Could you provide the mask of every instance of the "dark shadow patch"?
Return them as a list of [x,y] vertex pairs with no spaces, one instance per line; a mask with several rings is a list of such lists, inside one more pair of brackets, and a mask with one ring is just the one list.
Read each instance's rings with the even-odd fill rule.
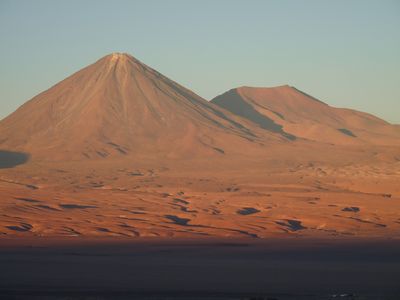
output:
[[7,229],[8,227],[8,229],[20,232],[24,232],[29,231],[33,228],[32,225],[31,225],[27,223],[21,223],[21,225],[19,226],[6,226]]
[[354,133],[349,130],[344,128],[339,128],[341,129],[337,129],[337,130],[346,135],[351,137],[355,137],[353,138],[357,137]]
[[182,199],[176,198],[175,198],[172,200],[176,203],[180,203],[186,205],[191,204],[187,201]]
[[141,172],[139,171],[136,171],[128,173],[129,176],[143,176],[145,175]]
[[37,205],[34,207],[36,207],[52,211],[61,211],[58,209],[54,208],[47,205]]
[[213,147],[214,150],[222,154],[225,154],[224,150],[221,149],[216,147]]
[[74,229],[69,227],[64,227],[64,230],[68,232],[70,234],[77,235],[81,235],[81,233]]
[[280,221],[276,221],[275,223],[282,226],[286,227],[291,231],[296,231],[300,230],[307,229],[307,227],[304,227],[301,223],[303,222],[296,220],[287,219],[287,220]]
[[244,207],[244,208],[237,210],[237,213],[241,215],[249,215],[254,214],[260,212],[260,210],[250,207]]
[[287,133],[283,130],[281,125],[277,124],[271,119],[261,114],[256,110],[249,104],[242,99],[235,89],[233,89],[213,99],[212,102],[221,107],[228,110],[233,113],[237,115],[245,118],[257,124],[262,128],[272,132],[280,134],[286,138],[290,140],[294,140],[297,138],[293,135]]
[[16,152],[0,150],[0,169],[3,168],[10,168],[26,163],[29,159],[29,155],[25,153],[20,152]]
[[129,213],[137,215],[142,215],[147,214],[145,212],[137,211],[129,211]]
[[14,197],[14,199],[26,202],[33,203],[38,203],[42,202],[42,201],[34,199],[21,197]]
[[361,223],[364,223],[373,225],[377,227],[387,227],[387,225],[385,224],[372,222],[372,221],[365,220],[358,218],[353,217],[349,217],[349,219],[351,219]]
[[97,227],[96,230],[100,232],[105,232],[110,233],[111,231],[109,229],[101,227]]
[[100,157],[104,158],[108,156],[110,154],[106,152],[96,151],[96,152]]
[[127,224],[120,224],[119,227],[123,228],[129,232],[131,232],[134,236],[139,237],[140,237],[140,232],[136,230],[135,231],[135,227],[133,227]]
[[34,190],[38,189],[38,187],[34,185],[33,185],[28,184],[24,186],[30,189]]
[[107,144],[109,144],[111,146],[120,153],[126,155],[127,153],[127,151],[121,146],[112,142],[108,142]]
[[358,207],[346,207],[342,209],[342,211],[349,212],[359,212],[360,210],[360,208]]
[[100,188],[104,186],[105,185],[101,182],[89,182],[90,186],[94,188]]
[[212,215],[217,215],[221,214],[221,210],[211,208],[211,211]]
[[253,238],[257,238],[259,237],[257,234],[251,233],[247,231],[236,229],[220,227],[216,227],[203,225],[195,225],[187,224],[192,220],[185,218],[181,218],[177,216],[173,215],[165,215],[166,218],[174,222],[175,224],[194,228],[207,228],[220,230],[224,230],[228,231],[242,234]]
[[188,222],[190,222],[190,219],[186,218],[181,218],[177,216],[173,215],[165,215],[166,218],[174,222],[175,224],[183,226],[188,226]]
[[280,119],[285,120],[284,116],[281,114],[275,111],[270,110],[272,111],[271,112],[278,116]]
[[58,205],[62,208],[67,209],[84,209],[93,208],[97,208],[97,206],[90,205],[86,205],[70,204],[62,204]]

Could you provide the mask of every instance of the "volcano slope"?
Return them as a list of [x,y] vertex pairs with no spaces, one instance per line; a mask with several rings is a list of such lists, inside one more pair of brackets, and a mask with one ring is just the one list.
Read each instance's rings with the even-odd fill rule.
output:
[[[400,228],[400,153],[395,133],[385,127],[390,126],[371,116],[389,136],[387,143],[362,130],[363,122],[359,127],[339,126],[362,138],[362,142],[329,142],[313,138],[312,134],[300,135],[303,124],[292,125],[297,130],[289,130],[289,113],[274,109],[276,117],[285,116],[287,124],[280,123],[275,119],[266,123],[232,113],[228,107],[222,108],[203,99],[127,54],[112,54],[81,70],[29,101],[0,123],[0,149],[5,153],[25,153],[29,160],[14,167],[0,169],[0,233],[3,237],[78,236],[87,238],[96,236],[137,237],[183,237],[187,238],[230,237],[258,238],[295,236],[341,238],[350,237],[396,237]],[[351,140],[356,138],[335,129],[340,137]],[[319,123],[326,118],[321,108]],[[287,108],[294,119],[297,112]]]

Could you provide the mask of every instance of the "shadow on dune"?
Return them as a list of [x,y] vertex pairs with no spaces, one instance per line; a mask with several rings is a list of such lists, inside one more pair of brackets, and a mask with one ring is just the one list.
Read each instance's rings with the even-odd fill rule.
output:
[[337,129],[337,130],[346,135],[352,137],[356,137],[356,135],[352,132],[350,130],[343,128],[339,128],[341,129]]
[[260,212],[260,210],[250,207],[247,207],[237,210],[237,213],[241,215],[249,215],[254,214]]
[[19,152],[15,152],[0,150],[0,169],[5,168],[10,168],[26,163],[29,159],[29,155],[25,153]]

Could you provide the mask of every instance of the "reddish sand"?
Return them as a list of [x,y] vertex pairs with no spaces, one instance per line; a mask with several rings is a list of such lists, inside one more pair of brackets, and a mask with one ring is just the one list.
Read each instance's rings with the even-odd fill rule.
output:
[[[344,160],[335,158],[347,154],[334,149],[313,159],[299,149],[296,157],[281,157],[287,147],[269,149],[269,155],[261,160],[232,162],[230,158],[219,159],[218,163],[211,161],[166,161],[156,167],[151,164],[128,163],[124,160],[78,163],[57,163],[33,162],[10,169],[0,169],[0,192],[2,196],[0,222],[0,232],[5,235],[34,236],[130,236],[135,237],[154,236],[195,237],[218,236],[259,237],[299,235],[303,236],[385,236],[398,237],[400,226],[400,172],[399,163],[381,162],[368,162],[374,156],[356,152]],[[352,163],[355,158],[365,161],[362,163]]]

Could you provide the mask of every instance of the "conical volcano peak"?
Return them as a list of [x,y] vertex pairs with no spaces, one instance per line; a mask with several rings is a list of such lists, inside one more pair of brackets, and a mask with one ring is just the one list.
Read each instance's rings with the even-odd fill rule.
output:
[[119,61],[119,60],[123,61],[127,61],[131,60],[134,61],[138,61],[133,56],[127,53],[123,53],[115,52],[105,56],[111,61]]
[[133,57],[133,56],[127,53],[114,52],[112,53],[107,55],[103,58],[107,58],[111,60],[117,60],[121,58],[122,59],[132,59]]
[[125,64],[134,63],[138,63],[144,65],[139,60],[135,58],[131,55],[127,53],[124,53],[114,52],[109,54],[102,57],[95,62],[99,62],[104,64],[102,65],[116,65],[121,63]]
[[[177,157],[199,155],[219,155],[244,147],[259,150],[258,146],[249,145],[249,141],[258,138],[257,128],[209,102],[126,53],[112,53],[101,58],[94,63],[73,74],[48,90],[38,95],[0,123],[0,149],[20,149],[35,158],[72,159],[104,158],[110,156],[130,155],[134,157],[151,155],[161,155]],[[268,135],[275,140],[280,140],[279,136]]]
[[114,52],[109,55],[113,58],[118,58],[129,57],[133,57],[130,54],[126,53],[116,52]]
[[110,54],[109,54],[100,59],[100,61],[102,60],[106,61],[111,64],[115,64],[121,62],[126,63],[130,61],[137,61],[134,57],[126,53],[123,53],[115,52]]
[[95,70],[105,76],[111,75],[114,79],[118,79],[117,82],[123,82],[121,81],[132,79],[140,73],[143,75],[147,76],[156,72],[148,66],[128,53],[123,53],[115,52],[102,57],[98,60],[92,65]]
[[132,74],[137,72],[150,74],[156,74],[156,76],[161,75],[156,71],[138,59],[127,53],[114,52],[103,57],[98,60],[94,65],[96,65],[100,71],[104,73],[104,72],[108,73],[110,70],[113,74],[116,72],[120,74]]

